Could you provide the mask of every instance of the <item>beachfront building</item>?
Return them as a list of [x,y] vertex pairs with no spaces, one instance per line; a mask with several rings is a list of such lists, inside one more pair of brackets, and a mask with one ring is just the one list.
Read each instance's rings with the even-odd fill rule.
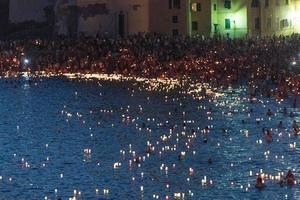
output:
[[211,35],[212,23],[212,15],[211,0],[205,0],[207,1],[201,0],[191,0],[190,2],[190,6],[188,9],[188,13],[189,13],[188,17],[189,27],[189,35],[196,36],[204,36],[208,37]]
[[202,36],[209,37],[217,36],[234,38],[243,37],[267,36],[278,35],[286,35],[294,33],[300,33],[300,0],[9,0],[9,21],[14,24],[31,21],[38,23],[52,21],[50,9],[54,9],[53,20],[53,32],[56,34],[75,36],[82,34],[89,35],[106,35],[110,37],[126,36],[142,32],[153,32],[174,35]]
[[150,31],[153,32],[166,34],[171,35],[189,35],[189,9],[190,3],[189,5],[189,0],[150,0]]
[[288,35],[294,33],[300,33],[300,0],[151,0],[150,13],[150,30],[153,32],[159,32],[174,35],[179,34],[193,36],[203,36],[207,37],[218,36],[235,38],[246,37],[281,35]]
[[251,37],[258,36],[287,35],[294,33],[300,33],[300,0],[191,0],[190,16],[190,35],[197,35],[212,36],[216,35],[233,37],[243,37],[247,36]]
[[79,34],[81,33],[87,35],[106,35],[110,37],[125,36],[135,34],[141,32],[149,32],[149,0],[77,0],[71,1],[61,0],[56,3],[55,9],[56,11],[56,22],[58,34]]
[[[4,0],[0,1],[0,27],[7,27],[9,20],[9,0]],[[1,36],[1,35],[5,34],[5,30],[4,28],[0,28],[0,38]]]
[[32,21],[35,22],[46,22],[47,18],[46,17],[45,9],[48,7],[53,5],[55,0],[9,0],[9,22],[12,23],[20,23]]
[[246,36],[250,34],[256,34],[259,30],[260,26],[259,21],[259,7],[252,3],[248,0],[191,0],[190,13],[191,18],[190,23],[190,35],[216,36],[233,37],[233,38]]
[[[16,37],[16,38],[39,37],[47,37],[52,36],[53,32],[54,24],[54,18],[53,7],[56,0],[2,0],[0,4],[0,13],[2,9],[2,6],[8,5],[8,10],[7,8],[8,14],[8,23],[1,28],[0,35],[2,31],[3,37],[8,38],[12,38]],[[7,2],[4,5],[3,2]]]
[[248,33],[247,2],[246,0],[151,0],[150,13],[150,30],[153,32],[157,32],[172,35],[177,35],[177,34],[193,36],[203,36],[208,37],[216,35],[220,35],[234,37],[240,37],[245,35]]
[[289,35],[293,33],[300,33],[300,0],[265,0],[261,2],[261,7],[260,12],[262,25],[261,34],[262,36],[281,35]]
[[211,3],[211,13],[212,11],[211,18],[211,34],[213,35],[217,35],[233,37],[242,37],[246,35],[247,35],[248,31],[247,8],[247,1],[237,0],[212,0]]

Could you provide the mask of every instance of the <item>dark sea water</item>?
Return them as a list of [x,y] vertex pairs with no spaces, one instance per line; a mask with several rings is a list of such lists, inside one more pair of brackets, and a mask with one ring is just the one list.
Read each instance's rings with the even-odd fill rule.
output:
[[[300,121],[298,108],[292,108],[292,98],[279,103],[275,100],[261,97],[250,104],[244,88],[222,91],[224,95],[219,97],[207,97],[201,100],[196,100],[192,96],[180,94],[180,91],[174,90],[167,92],[163,90],[154,92],[144,90],[145,86],[141,83],[129,82],[69,80],[65,78],[45,78],[28,80],[24,78],[15,79],[0,79],[0,199],[68,199],[74,197],[82,199],[173,199],[180,194],[185,199],[300,199],[300,185],[280,187],[277,180],[265,180],[266,188],[260,191],[255,188],[256,174],[260,172],[276,177],[281,172],[286,173],[288,169],[294,169],[296,178],[300,179],[300,153],[298,145],[300,138],[291,134],[292,120]],[[262,131],[264,127],[272,129],[273,143],[267,143]],[[297,115],[293,118],[283,114],[283,106]],[[268,109],[273,110],[274,116],[269,118],[265,115]],[[152,145],[153,151],[147,156],[147,143]],[[281,119],[286,129],[275,128]],[[134,157],[140,157],[141,161],[137,163],[133,162]],[[178,160],[180,152],[185,152],[185,156]],[[210,133],[202,132],[207,125]],[[262,120],[259,124],[255,123],[258,118]],[[207,163],[210,157],[213,164]],[[212,112],[208,113],[210,107]]]

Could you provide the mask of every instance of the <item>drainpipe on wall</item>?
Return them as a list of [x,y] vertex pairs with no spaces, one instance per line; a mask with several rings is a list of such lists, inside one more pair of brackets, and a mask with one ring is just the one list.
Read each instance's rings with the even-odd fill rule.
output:
[[191,28],[192,24],[192,20],[191,11],[190,5],[191,7],[191,0],[188,0],[187,11],[187,35],[191,37],[192,35],[192,26]]
[[233,20],[234,27],[233,28],[233,36],[234,34],[233,38],[236,38],[236,22],[237,21]]

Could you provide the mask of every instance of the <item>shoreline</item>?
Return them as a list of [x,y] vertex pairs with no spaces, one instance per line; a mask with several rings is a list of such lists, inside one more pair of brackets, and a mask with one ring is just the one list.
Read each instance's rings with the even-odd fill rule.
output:
[[[184,77],[181,80],[173,78],[149,78],[129,76],[125,76],[121,74],[89,73],[47,73],[43,71],[33,73],[29,72],[21,72],[11,75],[7,71],[5,76],[0,76],[0,79],[3,78],[7,79],[12,78],[17,78],[21,77],[30,78],[42,78],[61,77],[66,78],[71,80],[78,79],[90,80],[113,81],[121,82],[124,81],[132,81],[145,84],[149,86],[146,90],[149,91],[157,91],[161,89],[164,89],[168,91],[173,90],[179,88],[182,90],[181,94],[190,95],[200,100],[206,95],[210,96],[214,96],[218,97],[224,95],[218,91],[221,88],[216,88],[212,87],[209,83],[202,83],[190,77]],[[205,92],[202,91],[205,90]]]

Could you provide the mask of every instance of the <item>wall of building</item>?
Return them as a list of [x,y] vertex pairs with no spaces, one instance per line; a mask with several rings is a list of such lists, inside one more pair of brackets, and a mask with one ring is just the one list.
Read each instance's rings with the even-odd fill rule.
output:
[[[224,0],[212,0],[212,24],[217,24],[218,24],[218,28],[220,36],[225,36],[229,35],[229,37],[243,37],[247,35],[248,31],[247,9],[247,1],[245,0],[231,0],[231,8],[229,9],[224,7]],[[230,28],[226,28],[225,25],[225,21],[227,18],[230,22]],[[213,25],[212,30],[213,28],[212,33],[216,32],[215,31],[215,25]],[[216,9],[214,9],[214,5],[216,5]]]
[[[202,36],[209,37],[211,34],[211,29],[212,25],[211,16],[212,9],[211,4],[211,0],[191,0],[190,3],[190,19],[188,23],[190,24],[189,28],[189,32],[190,32],[192,36]],[[198,29],[197,30],[193,30],[193,22],[198,24],[197,25]],[[197,4],[200,4],[201,9],[199,10],[197,10]]]
[[[124,18],[123,31],[123,36],[130,35],[142,32],[154,32],[172,35],[176,33],[181,35],[206,36],[214,36],[217,30],[217,35],[234,37],[255,36],[288,35],[296,32],[300,33],[300,0],[289,0],[288,6],[285,0],[269,0],[269,5],[265,7],[265,0],[259,0],[261,7],[253,7],[252,0],[231,0],[231,8],[229,9],[224,6],[224,0],[180,0],[180,8],[174,7],[170,2],[174,2],[179,0],[9,0],[9,21],[13,23],[18,23],[28,21],[44,22],[46,19],[44,8],[55,3],[56,25],[56,33],[63,34],[74,33],[75,35],[81,32],[87,35],[105,34],[111,37],[116,37],[121,34],[120,29],[120,22]],[[196,11],[191,8],[194,3],[201,3],[201,11]],[[230,20],[230,28],[225,28],[225,19]],[[197,22],[197,30],[192,29],[193,22]],[[280,2],[278,6],[276,2]],[[74,8],[70,10],[70,6]]]
[[9,18],[9,0],[3,0],[1,1],[0,2],[0,28],[1,26],[0,31],[0,38],[6,36],[8,31],[6,28],[2,28],[8,26]]
[[[149,32],[149,15],[150,11],[149,8],[149,4],[151,0],[126,0],[128,1],[120,0],[112,0],[116,3],[113,3],[111,9],[114,13],[114,17],[120,13],[121,12],[123,12],[125,16],[125,31],[128,35],[135,34],[141,32]],[[115,20],[116,22],[119,20]]]
[[261,3],[258,3],[258,5],[253,4],[253,1],[251,0],[247,0],[247,21],[248,31],[247,36],[252,37],[257,37],[261,35],[262,24],[260,8],[261,7]]
[[[81,14],[79,14],[78,21],[78,32],[81,33],[88,35],[105,34],[105,33],[110,34],[114,34],[115,30],[115,24],[113,16],[113,12],[111,9],[112,0],[94,0],[90,1],[82,0],[78,0],[76,5],[80,7],[81,9]],[[97,5],[97,3],[99,7],[103,6],[105,8],[103,9],[98,8],[96,12],[92,9]]]
[[[107,35],[111,37],[117,37],[120,33],[120,27],[119,23],[120,19],[120,14],[124,22],[122,30],[123,36],[135,34],[141,32],[149,32],[149,0],[77,0],[75,4],[78,8],[78,33],[83,33],[86,35]],[[70,16],[62,16],[61,15],[59,25],[61,34],[66,34],[66,29],[62,30],[68,20],[66,19]],[[68,15],[68,13],[64,14]]]
[[[279,35],[287,35],[296,32],[300,32],[300,0],[289,0],[289,4],[286,6],[286,0],[273,0],[269,0],[269,6],[265,7],[265,0],[259,0],[259,6],[253,6],[253,0],[231,0],[231,8],[229,9],[224,7],[224,0],[181,0],[180,9],[176,8],[170,8],[169,0],[89,0],[77,0],[77,5],[84,6],[93,3],[106,3],[109,13],[104,15],[97,15],[87,18],[79,17],[79,31],[85,31],[90,34],[103,33],[105,32],[114,36],[118,35],[118,15],[123,10],[125,17],[125,31],[127,35],[139,32],[155,32],[172,35],[175,29],[182,35],[191,35],[195,36],[200,35],[209,36],[213,36],[217,30],[219,35],[223,36],[238,37],[270,36],[274,34]],[[201,11],[192,11],[192,3],[201,3]],[[289,26],[282,28],[282,20],[288,20]],[[225,19],[230,19],[230,28],[225,28]],[[193,22],[197,22],[197,30],[192,29]],[[178,22],[174,24],[173,17],[177,15]],[[136,10],[132,8],[137,5]],[[275,4],[278,1],[279,5]]]
[[9,0],[3,0],[1,1],[0,2],[0,25],[6,25],[8,24],[9,16]]
[[[189,25],[188,23],[189,17],[188,15],[190,7],[189,0],[181,0],[180,4],[180,9],[176,8],[169,8],[169,0],[150,0],[150,31],[153,32],[161,33],[171,35],[173,35],[173,31],[178,31],[178,34],[183,35],[188,35]],[[177,16],[178,18],[178,23],[173,23],[173,19],[172,21],[173,16]]]
[[295,5],[295,10],[293,16],[294,14],[294,31],[298,33],[300,33],[300,0],[293,0]]
[[12,23],[19,23],[28,21],[43,22],[46,20],[45,15],[44,8],[48,6],[49,5],[53,4],[53,1],[49,0],[10,0],[9,3],[9,21]]
[[289,0],[287,5],[286,0],[275,0],[269,2],[269,6],[266,6],[262,0],[262,4],[261,8],[262,28],[262,36],[283,35],[289,35],[296,32],[300,32],[300,1],[298,0]]

